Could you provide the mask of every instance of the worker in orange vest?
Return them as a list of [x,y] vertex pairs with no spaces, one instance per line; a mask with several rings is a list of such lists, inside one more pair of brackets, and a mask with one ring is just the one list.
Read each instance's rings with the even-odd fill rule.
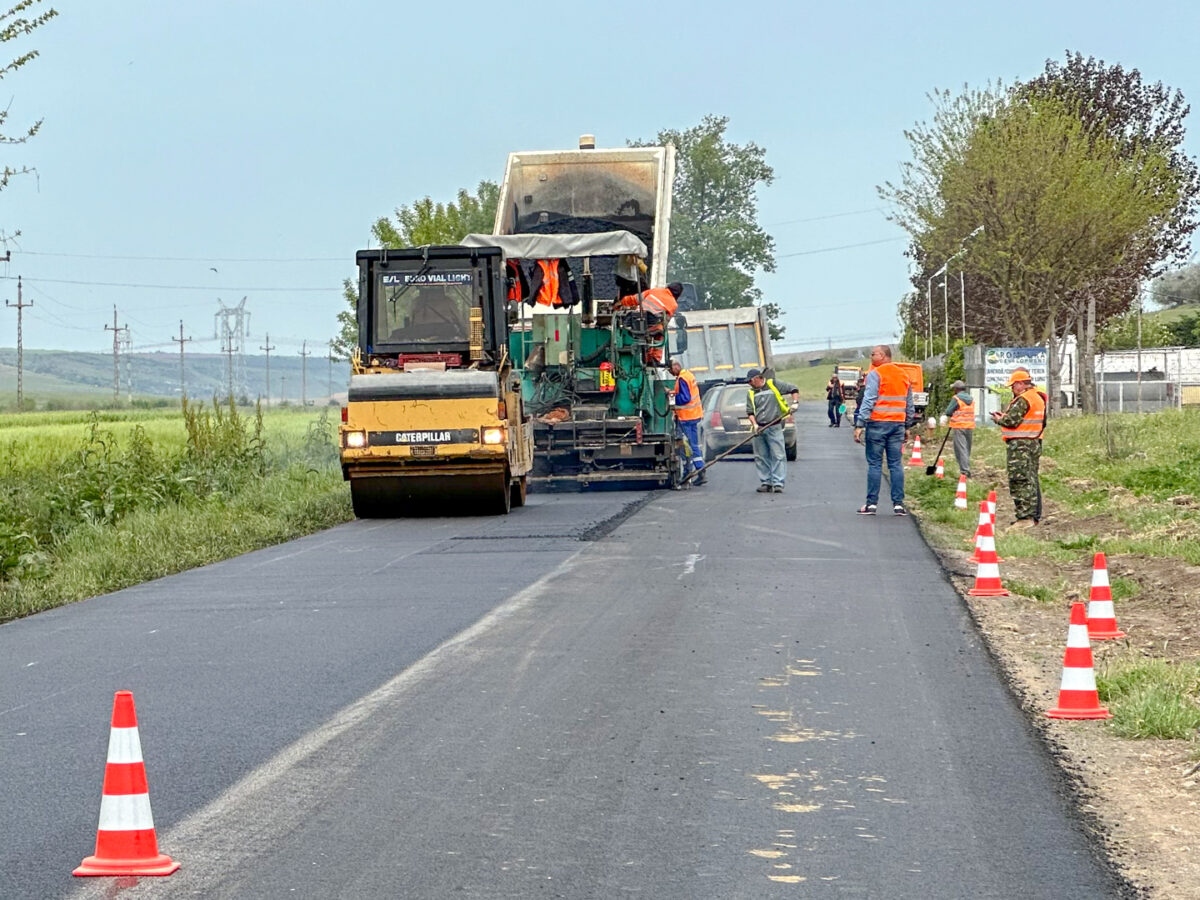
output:
[[620,306],[631,309],[642,308],[647,314],[647,337],[655,345],[648,348],[645,355],[646,364],[661,365],[664,357],[662,346],[665,342],[665,322],[678,308],[677,298],[682,294],[682,284],[675,282],[664,287],[650,289],[642,292],[640,300],[637,294],[626,295],[618,301]]
[[1003,412],[992,412],[991,417],[1000,428],[1006,448],[1006,458],[1010,495],[1014,504],[1015,520],[1009,528],[1022,529],[1037,525],[1042,515],[1042,502],[1039,474],[1040,459],[1045,423],[1047,396],[1035,388],[1032,377],[1027,369],[1019,368],[1010,375],[1009,384],[1015,397]]
[[689,470],[698,473],[691,483],[695,485],[704,485],[707,481],[704,457],[699,435],[699,425],[703,414],[699,389],[694,376],[689,370],[683,368],[680,360],[674,359],[669,362],[669,370],[676,379],[674,391],[674,409],[677,422],[680,429],[686,437],[692,454]]
[[952,385],[954,395],[943,413],[941,424],[949,424],[953,437],[953,450],[960,474],[971,477],[970,461],[973,439],[973,433],[976,426],[976,409],[973,397],[962,380],[956,380]]
[[872,349],[871,364],[862,393],[862,403],[856,414],[854,437],[856,442],[862,443],[865,435],[866,455],[868,466],[866,503],[856,511],[861,515],[875,515],[882,477],[882,462],[886,451],[893,513],[898,516],[908,515],[904,503],[904,474],[902,448],[907,436],[907,423],[912,421],[914,413],[911,380],[903,368],[893,364],[890,345],[878,345]]

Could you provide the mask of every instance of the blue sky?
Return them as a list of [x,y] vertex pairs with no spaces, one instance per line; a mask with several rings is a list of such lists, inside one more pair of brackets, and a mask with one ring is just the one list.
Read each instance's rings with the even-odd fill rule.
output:
[[[282,354],[322,346],[335,333],[341,286],[375,219],[426,194],[449,200],[458,188],[501,177],[508,151],[570,147],[587,131],[605,147],[696,124],[707,113],[729,116],[729,139],[764,146],[777,179],[760,193],[760,220],[777,239],[778,272],[759,277],[765,296],[785,309],[786,349],[886,339],[896,330],[895,305],[908,286],[903,235],[884,218],[875,185],[896,177],[908,151],[901,131],[929,116],[928,90],[1033,76],[1068,48],[1135,68],[1200,102],[1200,6],[1187,3],[755,3],[392,3],[351,0],[327,4],[203,0],[199,3],[58,1],[59,17],[32,36],[5,45],[6,58],[34,46],[42,57],[0,83],[0,98],[9,108],[8,134],[41,117],[44,129],[29,145],[3,148],[6,164],[38,169],[0,192],[0,229],[17,237],[0,294],[15,302],[17,274],[25,277],[25,347],[106,350],[114,303],[137,348],[173,350],[180,319],[197,340],[211,336],[218,298],[230,306],[247,297],[253,348],[267,331]],[[15,345],[15,310],[3,310],[0,346]],[[1189,154],[1200,149],[1200,113],[1192,113]],[[216,351],[218,342],[199,340],[188,349]]]

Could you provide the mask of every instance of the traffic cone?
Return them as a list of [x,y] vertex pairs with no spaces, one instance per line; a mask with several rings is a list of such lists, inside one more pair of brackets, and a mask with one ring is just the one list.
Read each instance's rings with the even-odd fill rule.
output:
[[1115,616],[1104,553],[1096,553],[1094,559],[1091,587],[1087,613],[1087,629],[1089,640],[1108,640],[1121,638],[1126,636],[1124,632],[1119,630]]
[[1095,679],[1092,653],[1088,637],[1087,616],[1083,602],[1074,602],[1072,606],[1059,695],[1058,706],[1046,712],[1047,717],[1069,719],[1111,719],[1111,713],[1100,705]]
[[[986,501],[981,504],[974,540],[974,548],[972,556],[967,561],[978,563],[982,561],[981,552],[983,545],[983,534],[985,526],[989,526],[990,532],[993,536],[991,540],[993,552],[995,552],[994,537],[994,521],[987,511]],[[1004,561],[996,554],[994,559],[998,563]]]
[[987,502],[989,509],[989,513],[994,534],[997,508],[997,494],[995,490],[991,490],[988,495]]
[[978,548],[976,552],[978,565],[975,586],[967,592],[974,596],[1006,596],[1010,593],[1002,586],[999,574],[998,559],[995,549],[993,530],[985,501],[981,501],[980,508]]
[[909,466],[920,466],[924,465],[922,457],[922,450],[920,437],[918,434],[914,439],[914,443],[913,450],[908,463]]
[[944,470],[944,463],[943,458],[939,456],[937,460],[935,476],[939,479],[944,479],[945,475]]
[[957,486],[954,507],[958,509],[968,509],[967,496],[967,488],[966,484],[967,480],[965,475],[960,475],[959,481]]
[[171,875],[180,866],[168,856],[159,853],[153,821],[132,693],[119,690],[115,695],[109,744],[100,811],[95,855],[85,858],[72,874],[76,876]]

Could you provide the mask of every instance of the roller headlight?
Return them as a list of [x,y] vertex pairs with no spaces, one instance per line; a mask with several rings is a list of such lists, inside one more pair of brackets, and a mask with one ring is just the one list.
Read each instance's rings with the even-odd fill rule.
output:
[[357,449],[365,447],[367,442],[366,433],[363,431],[346,431],[344,438],[346,447],[352,449]]
[[505,437],[505,429],[502,427],[486,427],[482,429],[481,436],[482,443],[486,445],[500,445],[504,443]]

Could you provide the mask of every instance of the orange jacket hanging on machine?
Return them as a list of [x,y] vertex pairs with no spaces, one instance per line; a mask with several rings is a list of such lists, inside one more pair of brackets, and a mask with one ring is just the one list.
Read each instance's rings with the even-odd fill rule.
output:
[[572,274],[565,260],[559,259],[538,260],[529,285],[528,303],[558,308],[573,306],[579,302]]
[[880,380],[878,398],[870,414],[870,421],[895,422],[906,423],[907,398],[911,382],[905,371],[893,363],[887,362],[874,368]]

